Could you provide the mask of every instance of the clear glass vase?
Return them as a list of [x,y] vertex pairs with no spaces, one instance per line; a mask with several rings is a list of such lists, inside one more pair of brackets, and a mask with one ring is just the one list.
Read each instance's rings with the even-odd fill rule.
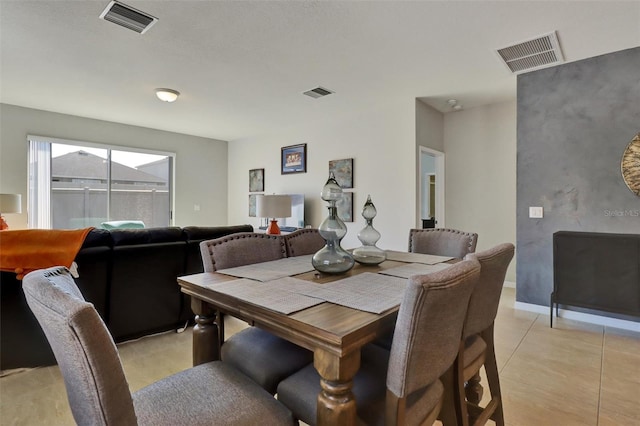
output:
[[318,229],[321,236],[325,239],[326,243],[324,247],[314,254],[312,261],[314,268],[321,272],[333,274],[346,272],[354,266],[354,259],[348,252],[341,247],[340,242],[347,232],[346,226],[338,216],[336,206],[329,206],[329,215],[322,223]]
[[376,265],[386,260],[386,252],[376,246],[376,242],[380,239],[381,235],[372,225],[373,219],[377,214],[377,210],[371,200],[370,195],[369,195],[362,211],[362,215],[368,224],[358,233],[358,238],[363,245],[353,250],[353,258],[359,263],[369,265]]
[[341,247],[340,242],[347,232],[347,227],[337,214],[336,202],[342,197],[342,189],[337,182],[331,173],[329,178],[322,191],[321,196],[324,201],[328,201],[329,205],[328,209],[329,213],[328,217],[323,221],[318,229],[319,233],[326,242],[324,247],[314,254],[312,260],[312,264],[315,269],[321,272],[331,274],[336,274],[345,272],[351,269],[355,264],[353,256]]

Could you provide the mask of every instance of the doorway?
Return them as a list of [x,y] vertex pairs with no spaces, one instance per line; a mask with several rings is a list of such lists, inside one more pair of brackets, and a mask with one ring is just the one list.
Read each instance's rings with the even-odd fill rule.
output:
[[418,196],[419,216],[417,226],[420,228],[441,228],[445,226],[444,197],[444,153],[427,147],[419,146],[419,179],[418,177],[419,187]]

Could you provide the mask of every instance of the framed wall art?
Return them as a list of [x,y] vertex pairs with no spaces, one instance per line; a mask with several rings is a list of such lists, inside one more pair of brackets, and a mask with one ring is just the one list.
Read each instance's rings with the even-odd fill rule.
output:
[[256,214],[256,203],[257,195],[259,194],[249,194],[249,217],[257,217]]
[[253,169],[249,171],[249,192],[264,192],[264,169]]
[[337,213],[340,218],[344,222],[353,222],[353,192],[343,192],[343,195],[341,199],[337,201],[336,205],[337,209]]
[[299,144],[281,148],[281,174],[306,173],[307,169],[307,144]]
[[624,182],[627,186],[635,195],[640,196],[640,133],[638,133],[631,141],[628,145],[623,155],[621,163],[621,170]]
[[334,160],[329,161],[329,173],[333,172],[335,178],[338,183],[343,189],[347,188],[348,189],[354,187],[353,180],[353,158],[346,159]]

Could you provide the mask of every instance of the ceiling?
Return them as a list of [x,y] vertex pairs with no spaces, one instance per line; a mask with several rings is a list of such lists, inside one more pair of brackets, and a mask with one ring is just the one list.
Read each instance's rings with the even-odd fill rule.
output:
[[[0,0],[0,102],[9,104],[225,140],[235,140],[273,132],[293,124],[320,121],[324,123],[389,103],[419,98],[443,112],[452,111],[446,100],[456,98],[465,109],[515,98],[516,79],[499,60],[494,50],[556,30],[566,62],[574,61],[640,45],[640,1],[349,1],[123,1],[160,19],[148,32],[142,35],[98,18],[109,1],[28,1]],[[170,105],[155,99],[154,88],[169,87],[182,92],[178,100]],[[301,93],[320,85],[337,93],[317,100]]]

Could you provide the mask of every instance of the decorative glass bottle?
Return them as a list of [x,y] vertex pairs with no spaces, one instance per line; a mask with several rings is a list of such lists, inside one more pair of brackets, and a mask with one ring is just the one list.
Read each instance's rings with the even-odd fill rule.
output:
[[353,257],[340,246],[340,242],[347,232],[347,228],[343,221],[338,217],[336,203],[343,195],[342,189],[335,179],[333,173],[330,173],[329,178],[323,188],[321,194],[321,198],[325,201],[329,202],[329,216],[323,221],[318,229],[320,234],[326,242],[325,246],[313,255],[312,264],[316,270],[324,273],[333,274],[343,273],[351,269],[355,263]]
[[371,265],[376,265],[386,260],[386,252],[375,245],[382,235],[372,226],[373,219],[377,214],[377,210],[372,202],[369,194],[367,200],[363,207],[362,215],[368,223],[358,234],[358,238],[362,243],[363,245],[353,250],[353,256],[356,261],[362,264]]

